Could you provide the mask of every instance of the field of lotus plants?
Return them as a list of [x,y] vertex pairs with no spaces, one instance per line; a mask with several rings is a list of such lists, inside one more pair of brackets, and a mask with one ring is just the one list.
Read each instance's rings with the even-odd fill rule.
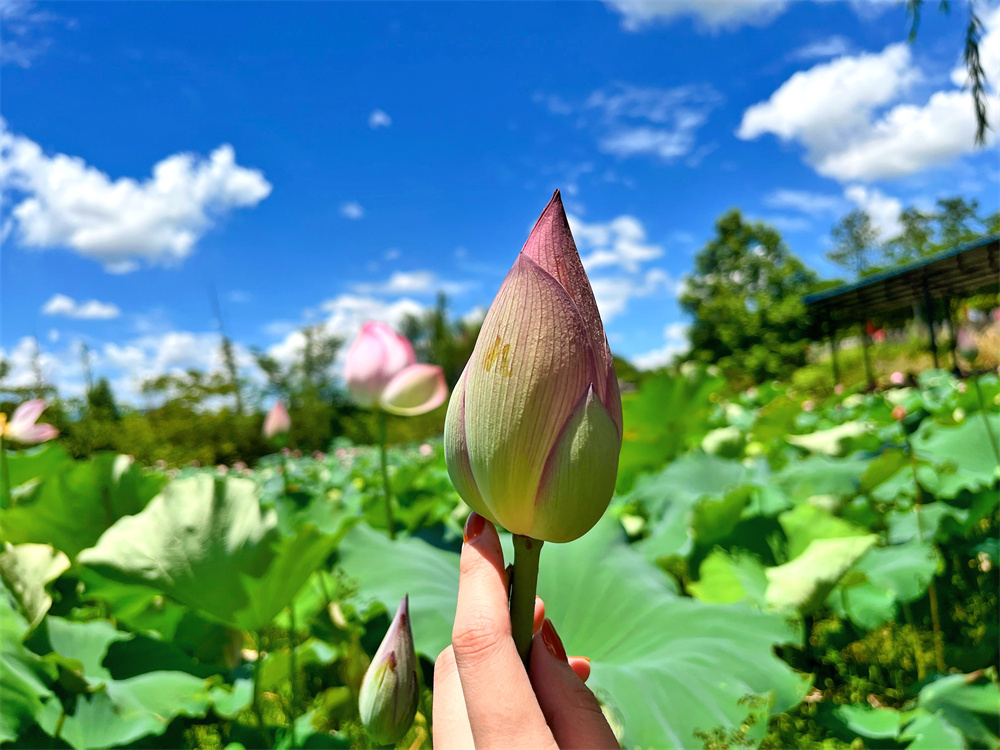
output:
[[[615,496],[608,514],[577,542],[545,545],[537,588],[570,653],[590,656],[592,687],[624,747],[889,747],[934,748],[997,747],[997,576],[998,380],[993,374],[962,382],[938,370],[922,374],[918,385],[875,394],[850,393],[816,403],[775,384],[723,399],[724,381],[699,369],[652,379],[622,399],[626,427]],[[431,746],[432,661],[450,641],[465,507],[449,478],[440,442],[388,448],[386,470],[394,509],[395,539],[390,539],[379,448],[343,444],[308,458],[277,452],[252,469],[161,471],[110,454],[74,462],[54,443],[6,453],[3,529],[1,739],[15,747],[372,747],[360,718],[358,689],[399,602],[407,595],[419,680],[416,715],[397,743],[401,748]]]

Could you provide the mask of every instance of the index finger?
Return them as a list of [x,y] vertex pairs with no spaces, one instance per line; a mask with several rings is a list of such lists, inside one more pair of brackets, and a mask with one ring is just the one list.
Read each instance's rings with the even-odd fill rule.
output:
[[529,679],[513,642],[507,602],[507,584],[502,551],[496,529],[480,515],[473,513],[466,525],[466,541],[462,550],[457,611],[452,636],[453,650],[476,748],[556,746],[536,699]]

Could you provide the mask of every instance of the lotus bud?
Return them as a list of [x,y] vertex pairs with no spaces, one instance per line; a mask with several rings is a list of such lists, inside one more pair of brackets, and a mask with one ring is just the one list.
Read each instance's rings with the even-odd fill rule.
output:
[[905,384],[906,380],[906,376],[900,371],[893,371],[890,376],[890,381],[893,385],[897,386],[901,386]]
[[567,542],[582,536],[597,522],[606,509],[614,490],[622,435],[621,399],[612,359],[595,298],[580,259],[557,191],[540,217],[488,311],[472,355],[454,391],[445,422],[445,454],[449,474],[460,495],[473,510],[515,534],[553,542]]
[[972,331],[965,327],[963,327],[958,330],[956,337],[956,349],[959,355],[969,363],[975,362],[979,355],[979,349]]
[[892,418],[897,421],[901,421],[906,418],[907,414],[905,407],[901,404],[895,406],[892,410],[891,414]]
[[265,420],[263,430],[263,434],[266,439],[282,447],[287,441],[291,426],[291,422],[290,417],[282,401],[278,400],[274,405],[268,414]]
[[410,416],[426,413],[440,406],[447,399],[448,389],[442,368],[433,365],[417,363],[413,347],[407,339],[382,322],[368,321],[364,326],[347,353],[344,375],[347,386],[357,403],[364,407],[376,407],[397,415]]
[[417,664],[408,611],[408,595],[401,603],[381,644],[375,654],[361,683],[359,699],[360,717],[371,738],[380,745],[393,745],[405,735],[412,723],[416,713],[418,702]]
[[26,402],[17,407],[8,422],[6,414],[0,413],[0,435],[3,439],[27,445],[33,445],[53,439],[59,435],[59,431],[50,424],[37,424],[38,419],[47,406],[46,402],[40,398]]

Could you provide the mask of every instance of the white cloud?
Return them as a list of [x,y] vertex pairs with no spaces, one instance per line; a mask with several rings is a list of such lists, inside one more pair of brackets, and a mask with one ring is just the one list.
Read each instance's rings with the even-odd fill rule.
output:
[[[908,45],[901,43],[887,46],[882,52],[840,57],[794,74],[767,99],[746,109],[736,136],[750,141],[770,132],[785,142],[798,142],[806,148],[805,160],[820,174],[846,182],[904,177],[946,163],[975,150],[975,114],[970,93],[957,88],[935,91],[922,104],[899,101],[923,74],[913,63]],[[994,92],[990,99],[995,115],[997,75],[1000,70],[1000,9],[995,9],[984,20],[983,57]],[[952,71],[953,82],[964,80],[964,71]]]
[[442,281],[434,272],[423,270],[409,272],[396,271],[392,273],[388,280],[378,283],[362,283],[353,285],[354,291],[360,294],[378,294],[383,295],[406,294],[425,294],[440,291],[450,294],[459,294],[468,290],[471,285],[467,282]]
[[249,292],[242,290],[231,290],[226,296],[227,301],[236,304],[241,304],[249,302],[252,298],[252,296]]
[[400,258],[402,253],[400,249],[396,248],[390,248],[385,251],[383,256],[385,260],[391,261]]
[[49,341],[53,343],[58,342],[60,337],[60,333],[57,329],[53,328],[48,331],[47,337]]
[[578,246],[584,251],[591,251],[581,258],[588,271],[607,266],[618,266],[631,273],[637,272],[641,264],[660,257],[664,251],[662,246],[648,243],[644,226],[636,217],[628,215],[619,216],[607,223],[587,223],[571,213],[568,217],[572,233]]
[[809,231],[812,227],[812,222],[807,218],[800,216],[773,215],[762,217],[760,220],[774,227],[783,232],[790,233]]
[[655,268],[647,270],[645,274],[637,277],[603,277],[592,279],[591,284],[602,318],[606,323],[626,310],[629,301],[634,298],[652,296],[661,292],[676,294],[680,284],[668,273],[661,269]]
[[371,129],[388,128],[392,125],[392,119],[383,109],[375,109],[370,114],[368,120],[368,124]]
[[782,189],[777,189],[766,195],[763,199],[763,203],[769,207],[780,209],[790,209],[813,216],[818,216],[843,212],[846,203],[840,196],[800,190]]
[[618,84],[592,93],[586,101],[584,108],[601,112],[605,133],[598,142],[600,150],[624,158],[640,155],[649,155],[670,162],[691,152],[695,148],[697,131],[706,122],[708,115],[723,99],[710,85],[690,85],[666,89]]
[[798,48],[788,55],[790,60],[805,60],[837,57],[848,54],[852,48],[850,41],[845,36],[834,35],[825,39],[817,40],[806,44]]
[[42,309],[43,314],[53,316],[63,316],[83,320],[108,320],[118,318],[121,312],[119,307],[111,303],[106,303],[94,299],[84,302],[78,302],[69,296],[61,294],[56,294],[45,303]]
[[356,201],[349,201],[342,204],[340,208],[340,211],[343,216],[349,219],[356,220],[361,219],[365,214],[364,208]]
[[845,190],[845,197],[867,213],[871,220],[882,241],[898,236],[902,230],[900,216],[903,207],[900,200],[886,195],[879,190],[861,185],[850,185]]
[[666,325],[663,334],[665,342],[663,346],[633,357],[629,359],[634,366],[641,370],[652,370],[668,365],[679,354],[686,352],[690,345],[688,339],[688,324],[677,322]]
[[47,10],[39,10],[35,3],[25,0],[5,0],[0,5],[0,45],[3,49],[0,64],[11,64],[24,68],[30,68],[33,64],[51,45],[51,39],[46,33],[52,25],[61,22],[69,28],[74,24]]
[[678,18],[691,17],[710,30],[733,29],[742,25],[765,26],[784,11],[790,0],[669,0],[606,0],[606,4],[622,16],[622,26],[625,30],[635,32],[651,26],[671,23]]
[[65,247],[103,264],[116,273],[135,269],[140,258],[150,263],[177,263],[189,255],[215,219],[236,208],[254,206],[269,195],[272,187],[260,171],[237,166],[232,146],[222,145],[205,158],[183,152],[168,157],[154,165],[151,177],[141,181],[125,177],[114,180],[82,159],[62,154],[46,155],[38,144],[23,136],[12,134],[0,119],[0,168],[5,196],[14,193],[23,196],[11,211],[20,243],[25,247],[42,249]]

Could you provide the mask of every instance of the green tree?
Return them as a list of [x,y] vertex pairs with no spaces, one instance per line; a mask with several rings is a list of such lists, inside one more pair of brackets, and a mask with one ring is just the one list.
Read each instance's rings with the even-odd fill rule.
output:
[[884,258],[888,266],[910,262],[935,250],[931,242],[933,231],[931,224],[934,217],[915,207],[907,207],[900,215],[899,220],[902,227],[900,234],[888,241],[883,248]]
[[745,221],[740,212],[734,209],[723,215],[716,223],[716,236],[704,246],[695,259],[695,271],[686,279],[686,288],[680,299],[681,307],[694,318],[689,333],[691,348],[688,358],[695,361],[718,364],[730,377],[738,381],[760,381],[786,375],[805,362],[808,328],[806,311],[801,298],[816,280],[815,274],[790,252],[777,231],[764,223]]
[[880,249],[878,235],[868,214],[860,209],[855,209],[842,218],[838,224],[833,227],[831,234],[835,247],[825,255],[829,260],[853,273],[860,278],[871,265],[871,259]]
[[934,217],[937,224],[937,243],[938,249],[946,249],[974,239],[982,234],[975,225],[986,223],[978,218],[979,205],[977,200],[968,201],[961,197],[956,196],[951,198],[942,198],[937,201],[938,210]]
[[478,317],[468,320],[461,319],[454,321],[450,320],[447,310],[447,298],[443,293],[438,295],[435,307],[418,316],[414,315],[406,315],[400,327],[400,332],[410,340],[413,344],[418,360],[441,366],[444,371],[446,380],[451,389],[455,386],[468,360],[471,356],[481,327],[481,321]]

